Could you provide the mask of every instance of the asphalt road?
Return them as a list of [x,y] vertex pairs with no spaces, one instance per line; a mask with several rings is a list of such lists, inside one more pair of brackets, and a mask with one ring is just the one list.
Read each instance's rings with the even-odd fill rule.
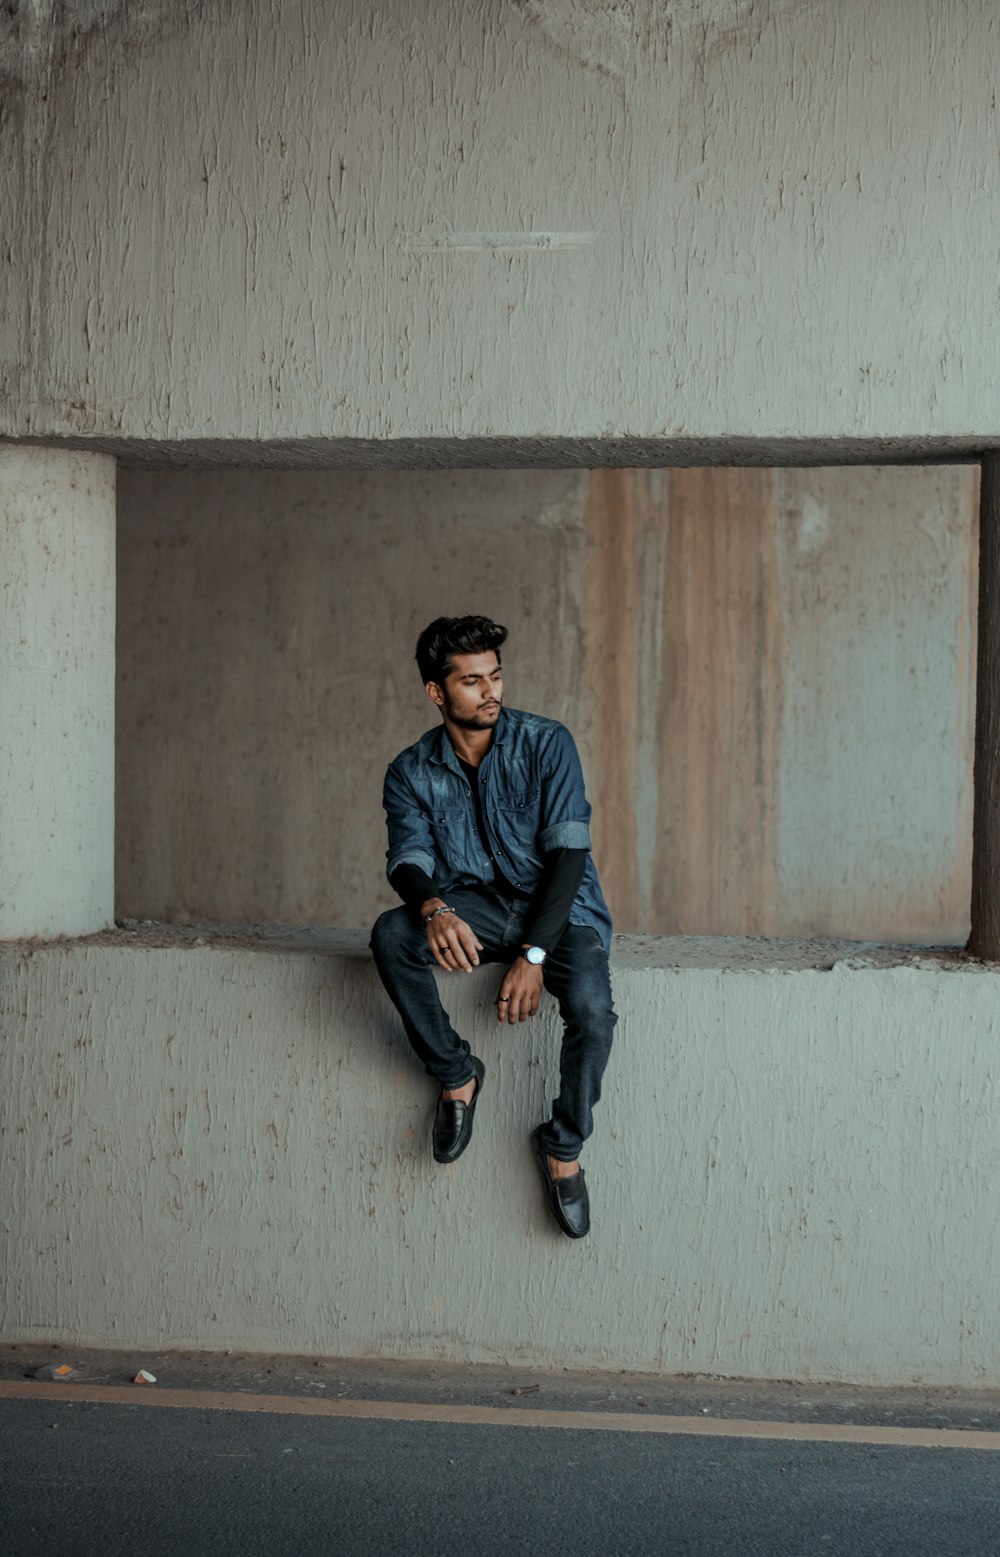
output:
[[620,1431],[352,1420],[68,1401],[0,1399],[3,1477],[0,1498],[0,1550],[8,1557],[158,1557],[161,1553],[366,1557],[514,1557],[579,1557],[583,1554],[730,1557],[993,1557],[1000,1555],[1000,1452],[632,1434]]

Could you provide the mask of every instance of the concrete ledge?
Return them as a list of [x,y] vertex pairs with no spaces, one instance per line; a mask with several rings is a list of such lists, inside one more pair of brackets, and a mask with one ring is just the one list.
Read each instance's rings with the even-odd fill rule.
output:
[[443,982],[453,1015],[487,1063],[487,1087],[472,1150],[453,1168],[436,1168],[426,1146],[434,1090],[414,1065],[358,933],[212,931],[151,927],[73,942],[0,948],[0,1159],[7,1204],[1,1281],[5,1339],[124,1346],[249,1348],[336,1355],[508,1362],[770,1378],[991,1386],[1000,1383],[995,1227],[1000,1219],[1000,1151],[996,1129],[998,972],[942,951],[821,945],[744,942],[690,943],[619,938],[614,964],[619,1036],[587,1161],[596,1231],[580,1246],[563,1239],[548,1219],[526,1139],[555,1089],[560,1022],[550,1002],[535,1023],[509,1031],[491,1016],[495,969]]
[[[982,969],[982,963],[954,945],[924,945],[811,938],[775,938],[732,936],[665,936],[632,934],[614,936],[614,968],[747,970],[768,971],[831,971],[841,963],[853,969],[928,966],[950,971]],[[133,949],[222,949],[369,959],[369,931],[316,925],[228,923],[180,924],[129,918],[116,922],[116,927],[85,937],[0,942],[0,952],[25,955],[57,945],[83,947],[129,947]]]
[[976,433],[872,437],[793,437],[729,434],[694,437],[650,437],[632,433],[614,437],[500,436],[392,438],[152,439],[118,436],[65,434],[55,431],[43,436],[16,437],[12,430],[0,436],[0,443],[52,446],[112,454],[125,469],[202,469],[225,468],[385,470],[394,469],[601,469],[735,466],[786,468],[900,464],[973,463],[1000,446],[1000,438],[992,429]]

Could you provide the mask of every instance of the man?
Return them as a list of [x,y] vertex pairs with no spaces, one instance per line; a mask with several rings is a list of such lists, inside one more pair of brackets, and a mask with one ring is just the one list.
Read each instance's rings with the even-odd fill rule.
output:
[[578,1154],[589,1134],[617,1019],[612,1006],[609,970],[611,920],[590,855],[589,806],[574,740],[561,723],[504,707],[500,652],[508,630],[482,616],[434,620],[418,639],[416,658],[427,695],[440,712],[443,722],[398,756],[387,770],[383,798],[388,828],[387,875],[405,905],[381,915],[373,929],[371,944],[377,968],[419,1059],[441,1087],[433,1125],[433,1155],[438,1162],[455,1162],[469,1144],[486,1069],[451,1025],[441,1003],[433,968],[468,973],[483,962],[507,965],[496,997],[497,1021],[515,1024],[536,1015],[544,986],[557,998],[564,1024],[559,1089],[550,1120],[536,1129],[532,1139],[551,1210],[563,1232],[576,1239],[590,1231],[589,1198]]

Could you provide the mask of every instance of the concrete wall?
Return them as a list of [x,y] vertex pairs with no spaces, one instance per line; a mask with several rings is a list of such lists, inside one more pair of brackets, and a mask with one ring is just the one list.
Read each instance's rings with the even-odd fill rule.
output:
[[506,663],[507,700],[565,720],[579,738],[595,807],[595,853],[620,929],[665,933],[806,934],[935,942],[963,941],[968,933],[976,520],[976,473],[956,467],[913,470],[120,474],[117,912],[155,919],[366,924],[394,899],[385,883],[381,780],[387,761],[438,718],[423,696],[412,655],[418,630],[440,612],[489,611],[512,628]]
[[492,1018],[495,969],[445,985],[453,1016],[487,1063],[487,1082],[471,1151],[451,1169],[434,1166],[427,1145],[434,1090],[414,1066],[366,953],[313,942],[304,947],[69,945],[5,949],[0,957],[0,1169],[7,1196],[0,1264],[3,1334],[10,1340],[213,1347],[539,1363],[869,1382],[1000,1386],[999,1252],[988,1231],[999,1223],[997,972],[916,961],[890,967],[822,948],[828,971],[813,971],[801,948],[727,946],[727,968],[714,948],[618,942],[613,971],[621,1023],[586,1163],[595,1215],[592,1236],[574,1246],[550,1222],[526,1134],[545,1111],[557,1078],[558,1018],[550,1000],[529,1028],[506,1032]]
[[1000,48],[1000,15],[991,0],[838,0],[681,0],[603,5],[594,0],[393,0],[255,0],[254,5],[93,1],[84,7],[4,7],[5,140],[18,151],[0,169],[10,232],[0,433],[166,442],[200,440],[223,454],[226,440],[300,440],[318,456],[338,439],[711,439],[722,456],[741,439],[997,439],[995,216],[1000,187],[993,63]]
[[[139,461],[398,460],[581,460],[767,459],[970,449],[1000,440],[995,330],[995,215],[1000,174],[992,74],[1000,17],[989,1],[678,0],[666,7],[569,0],[203,4],[89,0],[88,5],[0,7],[6,230],[0,436],[87,440]],[[426,1159],[430,1095],[402,1050],[368,962],[356,957],[94,945],[8,948],[0,959],[4,1326],[9,1337],[517,1358],[775,1376],[999,1384],[995,1252],[981,1230],[996,1225],[994,974],[924,967],[830,972],[651,968],[620,947],[621,1038],[590,1166],[598,1231],[577,1250],[546,1222],[523,1138],[552,1087],[554,1018],[510,1043],[476,1009],[481,979],[460,988],[455,1015],[485,1053],[495,1104],[478,1121],[476,1156],[439,1175]],[[635,814],[635,849],[605,850],[620,922],[717,928],[736,905],[761,930],[822,928],[936,938],[965,918],[971,529],[961,476],[913,472],[837,491],[832,477],[728,477],[707,503],[703,477],[559,477],[542,506],[516,476],[455,523],[473,549],[454,580],[461,610],[474,583],[535,652],[528,701],[578,722],[605,828]],[[269,917],[371,917],[379,771],[389,750],[356,751],[354,709],[403,739],[420,727],[406,643],[441,600],[440,518],[464,507],[424,484],[421,522],[405,545],[408,496],[306,478],[298,489],[257,479],[155,492],[125,510],[122,694],[126,805],[121,848],[157,912],[224,912],[234,899]],[[524,538],[532,613],[502,571]],[[369,809],[339,808],[329,778],[342,767]]]
[[115,465],[106,455],[8,446],[0,449],[0,937],[78,935],[105,928],[112,922],[114,889]]

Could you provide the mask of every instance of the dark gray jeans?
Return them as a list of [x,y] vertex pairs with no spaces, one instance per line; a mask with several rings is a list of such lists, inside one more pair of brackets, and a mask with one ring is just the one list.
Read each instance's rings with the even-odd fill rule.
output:
[[[543,967],[545,988],[557,999],[564,1026],[560,1066],[560,1091],[542,1136],[545,1149],[554,1159],[574,1161],[593,1128],[592,1109],[598,1100],[617,1019],[612,1003],[608,958],[596,929],[570,924]],[[371,948],[382,982],[401,1017],[409,1041],[428,1072],[445,1090],[463,1085],[472,1075],[469,1044],[455,1032],[442,1006],[435,975],[436,964],[418,917],[403,906],[380,915],[372,931]],[[508,903],[488,889],[461,888],[448,893],[448,902],[474,931],[483,946],[479,963],[511,963],[523,941],[528,903]]]

